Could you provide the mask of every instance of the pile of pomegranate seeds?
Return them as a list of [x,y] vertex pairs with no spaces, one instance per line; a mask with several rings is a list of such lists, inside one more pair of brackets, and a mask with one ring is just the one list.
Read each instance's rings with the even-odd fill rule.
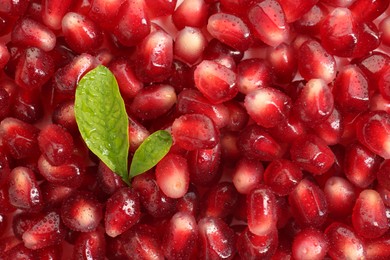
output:
[[[0,259],[323,259],[390,259],[390,8],[387,0],[64,0],[0,0]],[[169,153],[150,170],[131,179],[129,186],[100,159],[88,149],[79,131],[75,116],[75,93],[80,79],[99,65],[104,65],[115,75],[127,112],[129,124],[129,160],[147,137],[159,130],[168,130],[174,141]]]

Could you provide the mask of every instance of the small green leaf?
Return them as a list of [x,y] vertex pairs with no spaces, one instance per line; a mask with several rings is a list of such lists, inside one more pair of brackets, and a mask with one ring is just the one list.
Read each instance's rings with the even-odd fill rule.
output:
[[163,130],[159,130],[150,135],[138,148],[135,152],[133,158],[130,169],[130,178],[134,177],[154,167],[169,151],[172,145],[172,138],[169,132]]
[[113,74],[105,67],[101,65],[86,74],[79,82],[76,90],[75,99],[75,111],[76,121],[82,137],[90,150],[113,171],[122,177],[125,182],[129,183],[127,171],[128,161],[129,140],[128,133],[128,119],[125,108],[124,102],[120,94],[117,82]]

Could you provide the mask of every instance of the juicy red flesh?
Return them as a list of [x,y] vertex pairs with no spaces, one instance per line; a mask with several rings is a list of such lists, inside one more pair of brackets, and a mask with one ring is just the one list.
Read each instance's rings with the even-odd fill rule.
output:
[[[0,0],[0,259],[266,259],[389,259],[390,187],[390,17],[389,0],[51,0]],[[158,130],[165,130],[172,135],[173,144],[168,153],[148,171],[131,179],[129,185],[88,149],[79,131],[75,115],[75,92],[82,77],[100,64],[107,67],[114,74],[128,114],[129,151],[128,166],[134,159],[134,154],[146,138]]]

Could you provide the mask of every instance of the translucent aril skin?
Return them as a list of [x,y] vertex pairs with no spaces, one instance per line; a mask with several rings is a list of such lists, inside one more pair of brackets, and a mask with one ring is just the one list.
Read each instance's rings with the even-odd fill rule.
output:
[[[389,259],[390,179],[390,9],[388,0],[99,0],[87,1],[65,0],[0,0],[0,259],[304,259]],[[146,172],[132,178],[129,185],[102,159],[89,150],[80,133],[75,113],[75,93],[82,78],[99,65],[105,66],[114,74],[127,114],[129,141],[128,166],[134,159],[134,154],[148,136],[159,130],[165,130],[172,136],[173,144],[168,153]]]

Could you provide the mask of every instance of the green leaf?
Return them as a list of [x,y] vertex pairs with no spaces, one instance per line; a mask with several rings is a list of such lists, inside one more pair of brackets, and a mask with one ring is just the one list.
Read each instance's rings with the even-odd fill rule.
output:
[[129,183],[127,170],[128,166],[128,152],[129,148],[128,121],[124,102],[120,94],[117,82],[113,74],[105,67],[101,65],[86,74],[79,82],[76,90],[75,101],[75,111],[76,121],[82,137],[90,150],[113,171],[122,177],[125,182]]
[[130,178],[134,177],[154,167],[169,151],[172,145],[172,138],[169,132],[163,130],[159,130],[150,135],[138,148],[135,152],[133,158],[130,169]]

